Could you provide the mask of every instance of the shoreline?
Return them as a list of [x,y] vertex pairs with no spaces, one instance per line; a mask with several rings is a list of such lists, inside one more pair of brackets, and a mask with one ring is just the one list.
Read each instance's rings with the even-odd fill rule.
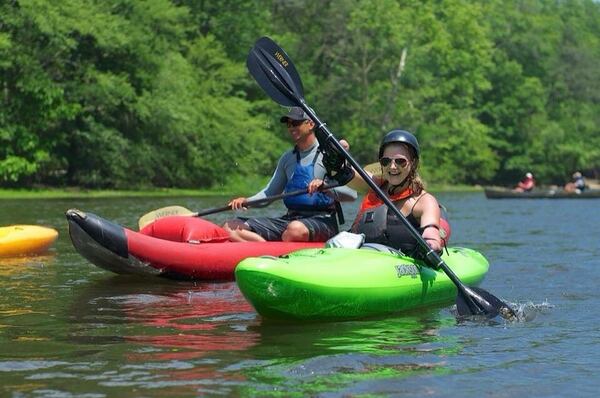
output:
[[10,189],[0,188],[0,200],[17,199],[71,199],[94,198],[101,198],[154,197],[191,197],[233,195],[233,193],[228,191],[207,190],[177,189],[172,188],[164,189],[128,190],[89,189],[73,188],[46,188],[24,189]]
[[[14,189],[0,188],[0,200],[35,199],[68,199],[97,198],[156,197],[180,197],[241,196],[249,196],[255,193],[256,190],[241,189],[237,191],[218,189],[197,189],[161,188],[141,190],[125,190],[87,189],[75,187],[63,188],[50,188]],[[434,193],[449,192],[474,192],[483,191],[483,186],[453,185],[439,185],[433,184],[427,186],[427,190]]]

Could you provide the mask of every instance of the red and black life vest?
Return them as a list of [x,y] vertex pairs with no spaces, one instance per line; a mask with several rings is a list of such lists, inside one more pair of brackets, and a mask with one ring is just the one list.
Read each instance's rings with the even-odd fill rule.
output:
[[[411,233],[401,220],[392,212],[387,207],[374,191],[369,191],[363,200],[358,214],[352,226],[351,231],[355,233],[360,233],[365,234],[365,243],[378,243],[398,249],[407,255],[414,257],[419,257],[418,243]],[[440,218],[440,235],[445,246],[450,235],[450,230],[449,225],[445,219]],[[389,197],[395,205],[400,201],[414,195],[413,189],[409,188],[401,192],[390,196]],[[420,223],[413,214],[414,207],[420,198],[419,197],[413,205],[409,214],[405,217],[414,228],[421,233]]]

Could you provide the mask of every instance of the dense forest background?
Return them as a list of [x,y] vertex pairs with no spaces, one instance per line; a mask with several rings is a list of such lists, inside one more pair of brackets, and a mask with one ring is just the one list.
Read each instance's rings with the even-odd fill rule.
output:
[[473,184],[512,183],[530,170],[544,183],[563,183],[577,168],[590,174],[600,167],[600,3],[589,0],[490,0],[485,2],[460,0],[227,0],[2,0],[0,4],[0,185],[7,187],[40,185],[109,188],[152,187],[212,187],[271,173],[278,157],[290,144],[287,133],[277,120],[284,111],[263,93],[246,70],[245,59],[254,42],[261,36],[270,36],[287,51],[303,78],[306,98],[337,137],[351,142],[351,151],[362,164],[376,161],[378,141],[387,130],[398,126],[415,132],[423,148],[423,175],[428,182]]

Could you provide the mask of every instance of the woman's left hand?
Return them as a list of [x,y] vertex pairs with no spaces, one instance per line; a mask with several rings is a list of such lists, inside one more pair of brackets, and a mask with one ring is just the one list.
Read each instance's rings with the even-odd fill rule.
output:
[[439,253],[443,249],[441,237],[438,229],[434,227],[429,227],[424,230],[422,235],[424,239],[431,249]]

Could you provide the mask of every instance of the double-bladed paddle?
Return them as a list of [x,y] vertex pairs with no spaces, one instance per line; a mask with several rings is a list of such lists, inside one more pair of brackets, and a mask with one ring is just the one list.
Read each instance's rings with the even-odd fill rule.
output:
[[514,310],[504,302],[481,288],[469,287],[463,284],[460,280],[435,251],[433,251],[417,231],[370,177],[367,173],[342,146],[316,114],[306,103],[303,94],[303,87],[299,76],[288,54],[268,37],[262,37],[257,41],[247,57],[247,66],[250,72],[262,89],[276,102],[285,106],[300,106],[316,125],[315,131],[320,142],[329,145],[342,155],[395,215],[400,219],[416,240],[420,248],[425,254],[425,259],[433,268],[442,270],[456,286],[458,291],[457,300],[457,313],[462,316],[477,315],[483,315],[491,318],[500,315],[508,319],[517,318]]
[[[231,210],[231,206],[229,205],[213,208],[203,210],[198,212],[194,212],[182,206],[167,206],[144,214],[139,220],[138,224],[140,230],[160,218],[171,216],[186,216],[199,217],[226,211]],[[244,202],[244,207],[249,207],[269,204],[277,200],[308,193],[308,189],[303,189],[263,198]],[[321,188],[320,191],[323,191],[334,188],[339,185],[337,183],[333,183]]]

